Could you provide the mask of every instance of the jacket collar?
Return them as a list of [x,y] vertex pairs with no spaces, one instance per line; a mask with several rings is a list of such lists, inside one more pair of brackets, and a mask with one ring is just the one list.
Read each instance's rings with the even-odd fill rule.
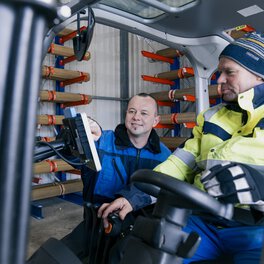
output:
[[264,104],[264,83],[261,84],[253,88],[254,90],[254,96],[252,101],[253,103],[254,108],[256,108]]
[[245,109],[248,110],[248,107],[249,105],[255,109],[264,104],[264,83],[248,90],[241,94],[239,96],[238,102],[225,102],[226,104],[226,108],[238,112],[242,112],[244,108]]
[[[119,124],[116,128],[114,133],[116,138],[115,141],[115,145],[120,148],[134,147],[129,138],[127,132],[127,130],[124,124]],[[160,147],[160,142],[159,137],[155,131],[156,130],[152,129],[147,144],[143,147],[154,153],[159,153],[161,152]]]

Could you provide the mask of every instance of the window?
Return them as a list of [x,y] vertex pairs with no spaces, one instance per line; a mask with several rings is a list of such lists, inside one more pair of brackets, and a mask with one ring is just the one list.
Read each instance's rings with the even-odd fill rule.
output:
[[196,0],[138,0],[103,0],[99,2],[99,3],[127,12],[131,14],[139,16],[139,17],[148,19],[155,18],[167,12],[171,12],[171,13],[179,11],[185,7],[189,4],[196,2]]

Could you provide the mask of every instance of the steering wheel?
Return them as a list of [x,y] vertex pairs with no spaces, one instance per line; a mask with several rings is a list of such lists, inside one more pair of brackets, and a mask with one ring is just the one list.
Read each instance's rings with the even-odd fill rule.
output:
[[198,210],[228,219],[232,219],[233,215],[234,208],[233,204],[225,204],[221,203],[217,200],[211,196],[190,184],[183,181],[177,179],[173,177],[162,173],[147,169],[140,169],[132,174],[131,179],[139,189],[153,196],[158,197],[161,190],[167,191],[171,193],[175,198],[175,202],[178,208],[184,208],[194,210]]

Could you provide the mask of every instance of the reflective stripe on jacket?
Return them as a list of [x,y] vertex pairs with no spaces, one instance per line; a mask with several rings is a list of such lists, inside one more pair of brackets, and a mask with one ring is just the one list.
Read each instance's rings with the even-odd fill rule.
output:
[[155,170],[162,172],[177,178],[183,180],[193,183],[198,187],[202,189],[202,185],[199,180],[200,176],[199,172],[205,169],[208,169],[215,165],[224,161],[232,161],[246,164],[258,169],[264,171],[264,84],[261,84],[243,93],[239,94],[238,99],[238,103],[231,104],[229,103],[217,105],[199,114],[197,118],[197,125],[193,130],[193,136],[189,139],[180,147],[175,150],[166,161],[156,167]]

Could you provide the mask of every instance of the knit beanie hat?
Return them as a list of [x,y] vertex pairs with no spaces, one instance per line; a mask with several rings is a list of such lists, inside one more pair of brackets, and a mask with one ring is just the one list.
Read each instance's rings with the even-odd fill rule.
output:
[[236,62],[249,71],[258,76],[264,79],[264,38],[258,34],[254,33],[250,33],[241,38],[238,39],[226,46],[224,50],[220,54],[219,58],[226,57]]

